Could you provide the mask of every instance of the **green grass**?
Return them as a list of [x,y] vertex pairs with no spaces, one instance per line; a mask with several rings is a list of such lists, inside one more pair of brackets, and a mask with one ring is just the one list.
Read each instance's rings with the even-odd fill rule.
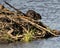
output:
[[28,32],[24,33],[24,38],[23,36],[22,41],[27,42],[29,42],[33,40],[35,30],[30,29],[32,30],[29,31],[28,29]]

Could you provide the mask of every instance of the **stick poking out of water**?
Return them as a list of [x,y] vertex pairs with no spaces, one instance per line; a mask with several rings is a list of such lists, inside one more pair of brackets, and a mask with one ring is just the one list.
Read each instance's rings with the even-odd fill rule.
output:
[[8,2],[4,1],[5,3],[15,10],[19,13],[23,14],[24,16],[25,14],[14,7],[10,4]]

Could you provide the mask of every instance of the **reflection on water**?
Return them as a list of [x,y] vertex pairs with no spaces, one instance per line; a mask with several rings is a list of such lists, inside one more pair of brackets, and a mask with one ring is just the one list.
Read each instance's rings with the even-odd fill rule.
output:
[[[41,21],[45,24],[49,26],[50,28],[60,30],[60,1],[58,0],[0,0],[0,4],[6,5],[4,6],[7,7],[11,10],[14,10],[12,9],[3,2],[3,1],[7,1],[8,2],[15,7],[25,13],[26,13],[26,11],[30,9],[34,10],[39,13],[41,14],[42,18],[42,20]],[[60,48],[60,37],[56,37],[52,38],[46,39],[34,41],[29,43],[16,43],[4,44],[0,44],[0,48]]]
[[29,43],[16,43],[4,44],[0,44],[0,48],[60,48],[60,37],[56,37],[52,38],[46,39],[34,41]]

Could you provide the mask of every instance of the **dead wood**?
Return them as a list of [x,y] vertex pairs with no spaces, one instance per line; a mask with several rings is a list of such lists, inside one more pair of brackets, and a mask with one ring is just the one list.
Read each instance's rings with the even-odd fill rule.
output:
[[44,28],[41,26],[33,22],[28,20],[23,17],[18,16],[20,17],[20,18],[31,24],[37,28],[41,30],[42,29],[50,33],[55,36],[59,36],[51,32],[51,30],[46,30],[48,29]]
[[[55,36],[59,36],[57,35],[52,32],[50,31],[52,30],[49,30],[45,28],[44,28],[41,26],[29,20],[23,16],[22,17],[20,16],[17,17],[16,15],[16,18],[19,18],[31,24],[37,28],[41,30],[42,29],[50,33]],[[9,19],[19,24],[18,22],[17,22],[9,16],[7,16]]]
[[9,2],[3,1],[12,8],[16,10],[16,11],[22,15],[26,15],[25,14],[14,7],[10,4],[8,3]]
[[[20,15],[24,13],[20,12],[21,14],[16,13],[18,12],[20,11],[17,9],[15,9],[17,12],[5,11],[7,10],[3,11],[5,10],[0,10],[0,29],[1,31],[0,32],[1,34],[0,33],[0,37],[1,35],[2,34],[4,33],[2,33],[1,33],[2,31],[3,32],[7,33],[10,37],[15,39],[16,40],[17,40],[24,37],[24,33],[28,33],[27,32],[29,33],[29,31],[28,29],[32,30],[30,29],[34,30],[35,28],[35,31],[33,37],[34,38],[42,38],[46,36],[50,36],[48,35],[50,34],[54,36],[59,36],[60,33],[56,33],[59,31],[52,30],[45,25],[41,22],[39,22],[36,20],[34,20],[34,19],[24,15],[22,15],[24,16]],[[9,4],[10,3],[4,2],[7,4],[11,7],[14,8],[14,7]],[[17,11],[17,10],[18,10],[18,11]]]

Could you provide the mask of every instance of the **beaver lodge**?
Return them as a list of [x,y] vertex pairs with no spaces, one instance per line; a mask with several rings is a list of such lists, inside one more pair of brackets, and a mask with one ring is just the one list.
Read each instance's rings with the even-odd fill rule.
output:
[[11,11],[3,6],[4,5],[0,5],[0,43],[9,42],[21,41],[26,42],[33,40],[39,39],[52,37],[56,37],[60,35],[60,31],[50,29],[49,27],[45,25],[40,21],[41,22],[36,21],[39,19],[41,20],[41,15],[40,14],[35,12],[36,11],[30,10],[26,12],[28,13],[25,14],[22,12],[18,10],[9,4],[10,3],[4,2],[11,7],[16,10],[16,12],[12,11]]

